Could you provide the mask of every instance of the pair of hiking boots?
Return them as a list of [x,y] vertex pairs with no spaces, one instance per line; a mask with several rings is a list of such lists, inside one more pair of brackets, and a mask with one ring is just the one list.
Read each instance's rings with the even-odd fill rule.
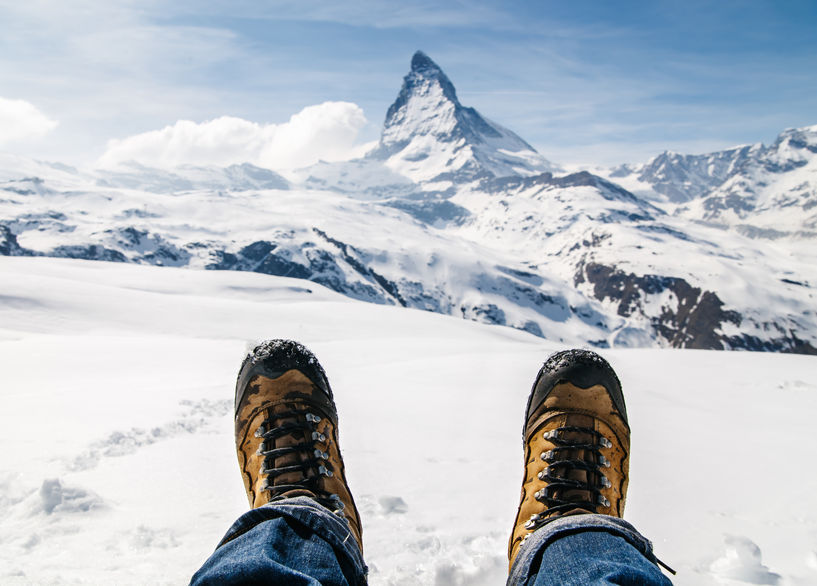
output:
[[[548,520],[556,516],[596,513],[622,517],[628,480],[630,430],[619,380],[610,365],[595,353],[583,350],[568,350],[551,355],[541,368],[529,396],[523,433],[525,463],[520,502],[508,549],[510,565],[529,535]],[[301,344],[288,340],[271,340],[258,345],[243,361],[237,380],[235,407],[235,424],[237,455],[251,508],[296,496],[308,496],[345,519],[362,550],[362,526],[346,477],[338,440],[338,419],[332,393],[326,374],[314,355]]]

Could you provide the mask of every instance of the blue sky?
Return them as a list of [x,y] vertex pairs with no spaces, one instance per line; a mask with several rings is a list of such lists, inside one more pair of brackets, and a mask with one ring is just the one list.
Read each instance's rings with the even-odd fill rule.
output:
[[181,119],[202,122],[229,115],[260,124],[282,124],[302,108],[328,101],[349,101],[363,108],[368,123],[358,130],[357,142],[376,140],[386,110],[396,95],[415,49],[422,49],[444,69],[456,87],[461,101],[513,130],[556,163],[608,164],[644,160],[662,150],[697,153],[748,142],[770,142],[784,128],[817,124],[817,2],[810,0],[680,2],[540,1],[269,1],[35,0],[24,2],[0,0],[0,100],[28,103],[53,124],[1,145],[4,150],[78,164],[91,163],[105,152],[107,141],[163,128]]

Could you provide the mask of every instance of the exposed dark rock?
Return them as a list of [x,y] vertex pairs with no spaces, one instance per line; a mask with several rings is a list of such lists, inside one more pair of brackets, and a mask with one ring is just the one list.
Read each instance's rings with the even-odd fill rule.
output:
[[755,205],[751,198],[735,194],[728,194],[724,196],[712,196],[703,200],[703,208],[709,212],[719,212],[725,210],[732,210],[741,217],[755,208]]
[[768,228],[760,228],[749,225],[743,224],[735,226],[735,230],[740,234],[747,237],[755,239],[762,238],[772,240],[779,239],[790,235],[790,233]]
[[562,176],[555,176],[550,171],[537,175],[525,177],[518,176],[491,178],[481,181],[479,186],[482,190],[492,193],[503,193],[509,190],[518,190],[538,186],[544,187],[548,186],[561,188],[585,186],[596,187],[604,198],[610,201],[627,201],[640,204],[648,207],[659,215],[664,214],[661,210],[642,200],[630,192],[618,185],[586,171],[583,171]]
[[220,250],[210,251],[211,262],[206,265],[205,269],[216,270],[229,270],[234,269],[238,262],[238,256],[232,253]]
[[745,334],[737,336],[724,337],[724,341],[727,349],[771,352],[792,353],[798,354],[817,355],[817,349],[809,342],[798,338],[794,332],[788,332],[787,335],[776,338],[768,339],[764,340],[757,337]]
[[362,253],[353,247],[331,237],[321,230],[313,227],[313,231],[325,240],[338,248],[341,252],[342,258],[359,273],[365,278],[367,277],[373,279],[376,283],[402,306],[406,308],[407,304],[399,292],[399,286],[378,273],[373,269],[365,264],[361,259]]
[[494,304],[484,304],[482,305],[469,306],[463,305],[460,309],[464,318],[483,323],[499,325],[505,325],[506,320],[504,311]]
[[15,235],[10,228],[4,225],[0,224],[0,255],[5,256],[34,256],[33,252],[20,246]]
[[142,219],[158,218],[161,215],[151,212],[150,212],[145,209],[131,208],[122,211],[118,218],[128,219],[136,217]]
[[465,208],[446,200],[421,200],[417,201],[409,200],[392,200],[384,204],[408,213],[420,221],[428,225],[447,224],[451,224],[460,225],[471,213]]
[[[138,229],[132,226],[106,230],[104,243],[110,246],[115,243],[116,250],[122,251],[129,256],[132,262],[151,264],[161,266],[182,266],[187,265],[191,257],[190,251],[180,248],[159,234],[150,232],[144,229]],[[190,248],[196,248],[195,244]]]
[[[737,311],[724,309],[724,304],[715,292],[703,290],[680,278],[656,275],[637,275],[618,270],[613,267],[596,263],[589,263],[581,268],[575,279],[577,284],[586,280],[593,285],[593,295],[600,300],[608,299],[618,302],[617,313],[625,318],[638,313],[649,318],[655,332],[673,347],[680,348],[713,349],[737,349],[817,354],[817,350],[807,341],[799,339],[794,333],[778,326],[781,336],[764,340],[748,335],[728,336],[722,333],[722,326],[729,323],[739,327],[743,318]],[[649,314],[645,308],[646,296],[666,292],[672,292],[675,304],[662,306],[659,314]]]
[[127,257],[119,251],[94,244],[88,245],[65,245],[56,247],[46,254],[49,256],[79,259],[118,262],[127,262]]
[[[741,316],[737,312],[724,310],[723,303],[714,292],[701,290],[680,278],[656,275],[637,275],[617,270],[612,267],[591,262],[584,267],[584,276],[593,286],[593,295],[600,300],[609,299],[618,302],[617,313],[625,318],[638,313],[649,318],[656,333],[667,341],[673,348],[726,349],[720,329],[724,323],[740,324]],[[664,305],[658,315],[648,315],[645,309],[645,296],[658,294],[669,290],[675,298],[674,306]]]
[[51,190],[45,186],[44,180],[39,177],[34,176],[32,177],[26,177],[19,179],[10,180],[0,185],[0,189],[19,195],[27,196],[32,195],[51,193]]
[[28,230],[49,231],[64,233],[73,232],[77,226],[67,223],[68,217],[63,213],[55,210],[51,210],[46,212],[28,213],[19,215],[13,219],[9,219],[4,222],[7,227],[17,234],[21,234]]
[[786,278],[784,278],[780,281],[785,283],[790,284],[796,285],[804,287],[808,287],[810,286],[806,283]]

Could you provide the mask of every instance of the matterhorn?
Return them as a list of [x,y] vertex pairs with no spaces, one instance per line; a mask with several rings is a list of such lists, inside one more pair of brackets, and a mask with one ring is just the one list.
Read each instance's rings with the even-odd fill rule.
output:
[[440,181],[465,182],[492,177],[533,175],[558,169],[524,140],[508,129],[483,117],[475,109],[463,106],[458,99],[454,86],[438,65],[419,50],[413,55],[410,71],[404,78],[402,87],[395,101],[388,109],[379,145],[369,156],[383,160],[389,168],[417,182]]

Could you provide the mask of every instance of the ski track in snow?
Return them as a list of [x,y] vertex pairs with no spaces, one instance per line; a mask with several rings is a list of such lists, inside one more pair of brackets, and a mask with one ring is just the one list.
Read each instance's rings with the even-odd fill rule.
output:
[[[299,296],[288,279],[231,273],[201,273],[127,265],[83,272],[100,264],[51,259],[0,259],[0,291],[20,300],[1,315],[0,352],[9,367],[0,370],[0,390],[5,404],[0,430],[0,584],[184,584],[247,505],[236,466],[232,430],[232,389],[243,349],[252,340],[281,335],[304,339],[325,365],[337,397],[347,471],[363,521],[366,557],[372,586],[503,584],[507,572],[506,547],[519,489],[519,424],[529,386],[541,360],[557,346],[513,330],[466,322],[429,313],[344,301],[314,285]],[[628,518],[655,542],[657,555],[679,571],[675,584],[813,584],[817,579],[817,518],[811,505],[817,478],[808,466],[813,429],[809,416],[817,406],[817,364],[813,357],[694,351],[626,351],[606,352],[624,381],[634,436]],[[767,484],[767,462],[803,476],[795,482]],[[44,279],[74,270],[72,296]],[[18,283],[29,274],[44,286],[29,289]],[[168,319],[182,304],[194,319]],[[130,368],[123,374],[111,358],[125,355]]]

